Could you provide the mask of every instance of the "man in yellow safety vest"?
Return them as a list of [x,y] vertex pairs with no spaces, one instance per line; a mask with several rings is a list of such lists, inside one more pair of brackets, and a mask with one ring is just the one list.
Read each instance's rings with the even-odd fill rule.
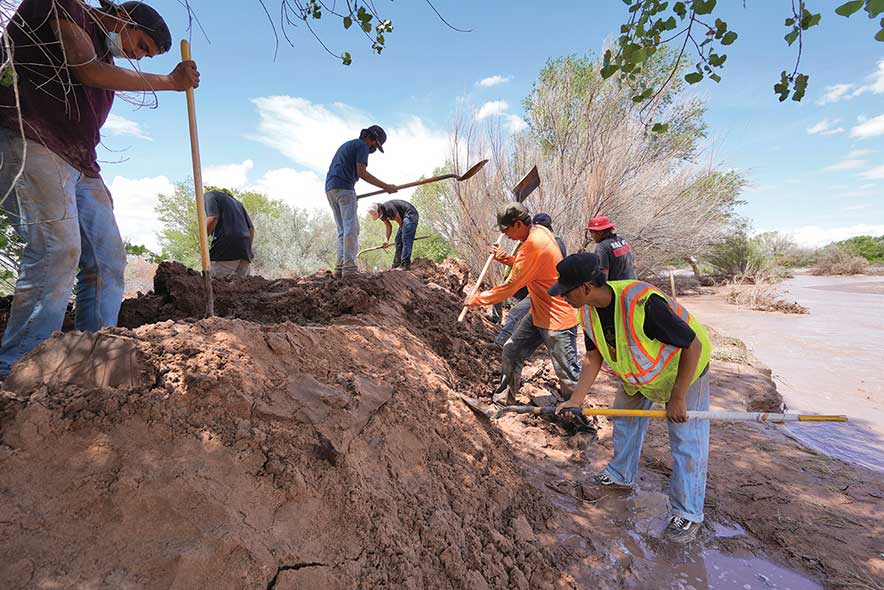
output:
[[[709,410],[709,386],[708,369],[711,347],[706,328],[680,305],[649,284],[635,280],[607,281],[598,257],[590,252],[570,255],[557,265],[559,281],[549,289],[550,295],[563,297],[580,312],[587,350],[579,380],[570,399],[559,405],[557,411],[581,407],[604,361],[624,384],[612,404],[615,409],[650,409],[654,402],[666,405],[670,446],[673,459],[670,493],[671,514],[663,536],[675,542],[684,543],[694,538],[702,522],[709,444],[709,421],[687,418],[687,410]],[[613,418],[614,456],[604,471],[594,477],[594,483],[608,488],[628,488],[633,485],[649,418]]]

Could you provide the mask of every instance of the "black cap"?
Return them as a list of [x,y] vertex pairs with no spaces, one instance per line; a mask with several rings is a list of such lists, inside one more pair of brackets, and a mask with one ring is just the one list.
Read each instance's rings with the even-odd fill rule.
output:
[[378,125],[373,125],[365,129],[363,129],[359,136],[363,136],[367,133],[370,134],[377,140],[378,144],[378,150],[382,153],[384,153],[384,150],[382,146],[385,142],[387,138],[386,133],[383,128]]
[[139,28],[145,31],[154,41],[159,49],[160,53],[167,53],[171,47],[171,34],[162,16],[154,9],[143,2],[135,1],[129,1],[117,4],[108,0],[99,0],[104,10],[125,10],[134,24]]
[[556,268],[559,275],[558,281],[547,292],[552,296],[559,296],[588,282],[592,282],[593,278],[598,276],[600,261],[597,255],[590,253],[577,253],[569,256],[559,262]]
[[511,202],[499,208],[497,215],[497,221],[499,229],[502,232],[510,227],[517,221],[521,221],[527,225],[531,224],[531,216],[527,209],[522,203],[516,202]]
[[553,230],[552,225],[552,220],[550,215],[546,213],[539,213],[534,215],[532,222],[535,225],[540,225],[545,227],[551,231]]

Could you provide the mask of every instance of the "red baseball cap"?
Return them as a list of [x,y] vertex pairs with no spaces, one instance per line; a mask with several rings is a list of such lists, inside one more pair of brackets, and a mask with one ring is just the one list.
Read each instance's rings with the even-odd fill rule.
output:
[[614,229],[615,227],[613,223],[609,219],[607,216],[601,216],[599,217],[595,217],[590,219],[587,225],[587,229],[591,231],[602,231],[608,229]]

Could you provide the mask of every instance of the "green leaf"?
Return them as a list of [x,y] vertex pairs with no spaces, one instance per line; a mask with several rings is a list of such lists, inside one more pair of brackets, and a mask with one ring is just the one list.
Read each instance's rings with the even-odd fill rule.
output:
[[711,14],[716,4],[716,0],[694,0],[692,7],[695,13],[699,15]]
[[673,12],[679,16],[682,20],[686,17],[687,11],[686,6],[684,2],[678,1],[673,6]]
[[345,29],[349,29],[351,27],[352,23],[353,22],[351,16],[347,16],[343,18],[343,25]]
[[693,72],[688,74],[684,76],[685,81],[691,84],[695,84],[699,82],[703,79],[703,75],[701,73]]
[[804,96],[806,91],[809,75],[801,74],[796,77],[794,85],[794,92],[792,98],[793,101],[800,102]]
[[601,69],[600,73],[603,79],[607,79],[617,71],[619,67],[615,65],[609,65],[602,68]]
[[664,20],[662,26],[664,30],[674,30],[677,26],[677,22],[673,16],[670,16],[665,22]]
[[780,82],[774,85],[774,92],[779,95],[778,99],[781,103],[787,99],[790,92],[789,85],[789,80],[787,75],[784,70],[781,74],[781,78]]
[[790,32],[785,35],[784,38],[790,47],[799,36],[799,29],[795,28]]
[[869,0],[866,6],[866,10],[870,18],[874,18],[884,11],[884,0]]
[[664,123],[655,123],[652,127],[652,132],[659,133],[664,133],[668,131],[669,125],[670,124]]
[[721,76],[717,74],[713,73],[708,76],[714,81],[717,83],[721,81]]
[[856,0],[847,2],[836,8],[835,12],[839,15],[844,17],[848,17],[854,13],[861,9],[864,4],[864,0]]
[[785,26],[790,27],[795,25],[795,19],[793,18],[787,18],[785,21]]
[[815,26],[819,24],[821,20],[821,15],[822,14],[818,13],[813,15],[808,19],[808,23],[805,29]]
[[728,31],[723,37],[721,41],[722,45],[732,45],[739,35],[736,32],[732,31]]
[[371,32],[372,28],[371,24],[367,21],[363,21],[361,27],[363,31],[367,33]]
[[342,63],[347,66],[351,65],[352,61],[351,55],[349,52],[345,52],[342,56]]
[[884,28],[882,28],[874,37],[875,40],[880,42],[884,42]]

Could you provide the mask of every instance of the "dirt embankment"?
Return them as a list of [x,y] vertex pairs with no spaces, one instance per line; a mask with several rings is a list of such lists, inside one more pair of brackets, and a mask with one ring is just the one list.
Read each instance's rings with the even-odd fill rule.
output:
[[[490,427],[465,409],[457,394],[483,395],[491,388],[499,357],[491,329],[474,313],[463,325],[454,322],[462,302],[463,268],[419,262],[412,273],[391,271],[340,282],[323,273],[295,280],[269,281],[260,278],[215,282],[217,318],[195,321],[204,312],[199,274],[166,264],[158,270],[154,292],[124,303],[120,327],[92,335],[71,333],[49,340],[13,369],[0,405],[0,588],[87,587],[91,588],[346,589],[637,588],[664,587],[661,576],[677,559],[658,544],[670,464],[664,423],[651,425],[636,495],[599,497],[584,480],[611,454],[610,425],[601,420],[599,441],[585,434],[563,438],[559,426],[531,418],[509,417]],[[884,535],[879,507],[883,494],[880,476],[803,451],[772,427],[730,424],[713,427],[706,529],[699,547],[762,553],[834,588],[875,587],[884,566],[877,544]],[[717,406],[774,410],[781,401],[763,368],[755,366],[739,342],[721,338],[712,375]],[[526,370],[527,389],[555,386],[549,362],[538,356]],[[715,523],[740,524],[747,534],[722,540],[712,533]],[[607,403],[614,386],[606,377],[595,390],[594,403]]]

